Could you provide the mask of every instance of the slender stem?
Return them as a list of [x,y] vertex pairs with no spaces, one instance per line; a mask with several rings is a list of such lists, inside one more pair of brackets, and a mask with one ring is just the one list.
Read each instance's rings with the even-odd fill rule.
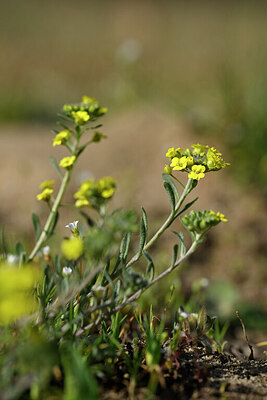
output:
[[[157,240],[171,224],[175,218],[177,213],[186,197],[190,191],[191,186],[192,182],[192,179],[188,179],[187,183],[180,198],[175,207],[174,211],[172,211],[164,223],[158,230],[145,246],[143,250],[148,250]],[[126,269],[127,268],[137,261],[141,256],[139,253],[136,253],[126,265]]]
[[148,285],[143,288],[138,290],[133,294],[126,300],[113,309],[112,312],[115,312],[126,306],[129,302],[130,303],[138,298],[142,293],[153,285],[171,272],[175,269],[187,258],[195,251],[199,244],[199,240],[201,236],[199,236],[192,244],[188,251],[187,252],[184,256],[179,258],[179,259],[175,264],[170,266],[155,278],[148,283]]
[[61,185],[54,203],[46,222],[42,232],[31,253],[28,259],[28,262],[32,261],[35,256],[47,238],[50,229],[52,225],[57,211],[60,205],[61,201],[66,189],[68,183],[70,179],[72,169],[70,169],[66,171],[66,172],[61,183]]

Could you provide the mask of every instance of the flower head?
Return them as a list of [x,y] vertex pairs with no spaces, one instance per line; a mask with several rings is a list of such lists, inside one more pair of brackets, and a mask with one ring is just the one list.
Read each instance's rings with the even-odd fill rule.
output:
[[69,140],[71,133],[69,130],[64,130],[60,132],[55,136],[55,137],[53,141],[53,146],[62,145],[66,143]]
[[224,162],[224,161],[221,157],[222,153],[219,152],[213,147],[207,151],[207,166],[209,170],[211,170],[215,171],[230,165],[229,163]]
[[42,182],[41,183],[39,186],[41,189],[52,189],[53,186],[55,182],[54,180],[46,180]]
[[65,226],[65,227],[70,229],[74,236],[77,237],[79,236],[78,225],[79,221],[77,220],[75,221],[70,223]]
[[71,113],[74,119],[76,125],[84,125],[90,118],[90,116],[87,111],[72,111],[72,113]]
[[62,243],[61,248],[64,255],[68,260],[74,260],[78,258],[82,255],[83,251],[83,243],[81,239],[76,237],[69,239],[65,239]]
[[71,275],[73,271],[71,267],[64,266],[62,270],[62,275],[65,277],[67,277]]
[[65,157],[60,161],[59,166],[60,166],[67,169],[71,167],[74,163],[76,159],[76,156],[72,156],[68,157]]
[[42,193],[38,194],[36,197],[38,201],[42,201],[41,200],[48,202],[50,201],[51,195],[53,193],[53,189],[45,188],[47,189],[44,189]]
[[188,174],[188,178],[196,180],[198,180],[202,178],[204,178],[205,174],[205,169],[206,169],[204,165],[193,165],[192,168],[191,172]]
[[173,169],[174,170],[184,170],[187,166],[187,158],[188,157],[184,156],[180,158],[176,157],[173,158],[171,163],[170,165]]

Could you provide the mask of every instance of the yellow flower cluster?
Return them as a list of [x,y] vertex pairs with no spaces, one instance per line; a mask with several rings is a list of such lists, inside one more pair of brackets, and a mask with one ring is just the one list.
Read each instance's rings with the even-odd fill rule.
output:
[[92,179],[87,181],[84,181],[81,185],[79,189],[75,194],[74,197],[76,200],[75,206],[79,208],[86,206],[94,207],[98,207],[104,201],[112,197],[115,191],[116,187],[116,181],[111,177],[105,177],[96,182]]
[[83,96],[81,103],[75,104],[67,104],[63,106],[63,112],[68,118],[72,119],[77,126],[81,126],[86,124],[90,120],[94,120],[99,117],[107,113],[108,109],[105,107],[101,107],[96,99],[92,97],[87,96]]
[[227,222],[227,220],[223,214],[219,212],[215,213],[215,212],[211,210],[207,211],[208,210],[200,211],[196,212],[192,210],[190,213],[185,215],[182,219],[183,224],[185,225],[190,232],[197,233],[202,233],[206,231],[213,226],[217,225],[221,222]]
[[39,186],[39,187],[44,190],[39,194],[36,197],[38,201],[42,201],[49,202],[51,198],[52,192],[53,194],[53,190],[52,188],[55,182],[56,181],[49,180],[45,180],[47,181],[43,181]]
[[229,163],[224,162],[221,156],[222,154],[213,147],[206,146],[208,145],[194,144],[189,148],[185,149],[172,147],[168,149],[166,155],[170,160],[170,165],[165,165],[164,172],[170,174],[176,170],[180,171],[184,171],[188,173],[188,177],[195,180],[199,180],[204,177],[206,172],[215,171],[230,165]]

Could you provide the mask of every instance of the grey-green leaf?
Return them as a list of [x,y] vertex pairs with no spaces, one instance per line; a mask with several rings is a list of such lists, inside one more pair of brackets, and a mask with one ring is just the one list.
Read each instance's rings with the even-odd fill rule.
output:
[[167,174],[163,173],[162,176],[163,180],[168,183],[169,183],[172,188],[175,195],[176,201],[180,200],[179,199],[179,193],[177,188],[171,177]]
[[63,178],[63,174],[61,170],[58,165],[57,161],[56,160],[53,156],[50,156],[49,159],[50,163],[54,166],[58,173],[61,178]]
[[38,215],[34,213],[32,215],[32,219],[35,235],[35,237],[36,241],[37,241],[40,235],[41,231],[40,225],[40,221]]
[[164,183],[164,187],[168,195],[170,202],[172,210],[173,214],[175,210],[175,194],[172,188],[172,187],[169,183],[165,181]]

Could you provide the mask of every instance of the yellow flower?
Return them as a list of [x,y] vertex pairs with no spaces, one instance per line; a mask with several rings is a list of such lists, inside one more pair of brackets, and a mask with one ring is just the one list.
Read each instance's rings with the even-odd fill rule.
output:
[[38,201],[42,201],[41,200],[48,202],[50,200],[51,196],[52,192],[53,194],[53,189],[45,188],[47,189],[44,189],[42,193],[38,194],[36,197]]
[[192,166],[194,163],[194,158],[192,156],[188,156],[187,159],[187,166]]
[[36,283],[40,281],[40,275],[39,270],[31,266],[26,266],[21,268],[15,267],[11,268],[5,265],[0,265],[0,324],[8,324],[15,321],[18,318],[31,313],[35,311],[37,307],[37,303],[32,295],[32,291]]
[[74,163],[76,159],[75,155],[70,157],[65,157],[60,161],[59,166],[60,166],[67,169],[71,167]]
[[75,202],[75,206],[78,208],[81,208],[85,206],[91,206],[91,204],[88,200],[84,198],[85,199],[79,199]]
[[69,130],[65,130],[60,132],[55,136],[55,137],[53,141],[53,146],[61,145],[65,144],[67,140],[69,140],[71,132]]
[[205,174],[204,175],[205,170],[205,166],[201,165],[193,165],[192,168],[191,172],[188,174],[188,178],[195,179],[193,180],[198,180],[202,178],[204,178]]
[[89,114],[85,111],[73,111],[72,114],[73,117],[76,125],[84,125],[90,118]]
[[177,154],[177,153],[174,147],[170,148],[169,148],[166,154],[166,157],[170,158],[174,158]]
[[41,189],[52,189],[53,186],[55,182],[54,180],[46,180],[42,182],[41,183],[39,186]]
[[108,112],[108,108],[106,107],[100,107],[97,112],[98,115],[100,116],[106,114]]
[[224,160],[219,156],[223,155],[219,152],[213,147],[207,151],[207,166],[209,170],[218,170],[225,167],[231,165],[228,163],[224,162]]
[[77,237],[76,239],[75,237],[70,239],[65,239],[62,243],[61,248],[64,255],[68,260],[74,260],[78,258],[82,255],[83,251],[83,243],[81,239]]
[[173,169],[174,170],[182,170],[186,168],[187,166],[187,157],[184,156],[180,158],[176,157],[173,158],[171,163],[170,165]]

